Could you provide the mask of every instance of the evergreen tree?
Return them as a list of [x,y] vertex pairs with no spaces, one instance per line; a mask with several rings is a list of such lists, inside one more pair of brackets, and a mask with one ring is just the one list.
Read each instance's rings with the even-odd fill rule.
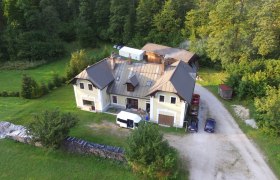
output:
[[162,44],[164,44],[172,46],[177,46],[182,39],[181,40],[180,29],[180,19],[176,19],[176,12],[173,8],[172,4],[172,0],[167,0],[164,5],[163,9],[157,14],[154,16],[153,23],[153,28],[149,35],[149,39],[150,39],[154,42]]
[[80,1],[79,10],[79,16],[77,26],[77,34],[79,42],[82,47],[93,47],[95,46],[96,36],[95,27],[94,10],[95,10],[94,6],[93,1],[89,0],[82,0]]
[[124,26],[126,22],[127,13],[129,10],[129,8],[130,0],[111,0],[110,11],[110,25],[108,30],[110,37],[113,42],[121,43],[123,42],[124,32]]
[[28,76],[24,74],[22,80],[21,96],[24,98],[29,99],[37,98],[39,95],[39,89],[38,85],[35,80]]
[[108,33],[109,24],[110,18],[110,2],[108,1],[100,0],[96,0],[95,6],[96,10],[95,12],[94,10],[94,14],[96,21],[97,36],[101,39],[104,40],[110,40]]

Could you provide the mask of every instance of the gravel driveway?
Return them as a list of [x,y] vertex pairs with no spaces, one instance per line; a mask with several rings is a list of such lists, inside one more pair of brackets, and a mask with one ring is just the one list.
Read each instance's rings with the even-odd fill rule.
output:
[[[201,98],[199,121],[199,129],[198,133],[188,134],[183,136],[165,135],[166,138],[172,146],[179,150],[181,156],[189,169],[191,180],[201,180],[205,179],[210,180],[214,179],[221,180],[219,179],[236,180],[276,180],[276,177],[265,161],[263,156],[253,143],[252,143],[240,129],[233,118],[218,99],[206,89],[196,84],[195,92],[200,94]],[[215,118],[217,122],[216,131],[214,134],[205,133],[203,129],[206,117],[211,117]]]

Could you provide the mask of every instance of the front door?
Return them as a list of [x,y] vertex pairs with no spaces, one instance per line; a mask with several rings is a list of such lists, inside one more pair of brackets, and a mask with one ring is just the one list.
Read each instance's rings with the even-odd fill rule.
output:
[[146,103],[146,112],[148,112],[149,114],[150,110],[150,103]]
[[127,98],[127,107],[129,108],[138,109],[138,100],[136,99]]

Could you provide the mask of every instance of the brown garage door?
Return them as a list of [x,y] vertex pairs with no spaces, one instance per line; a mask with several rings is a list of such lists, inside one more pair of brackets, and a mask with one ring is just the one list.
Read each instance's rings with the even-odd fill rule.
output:
[[173,126],[174,122],[174,116],[170,116],[159,114],[158,117],[158,123],[164,125]]

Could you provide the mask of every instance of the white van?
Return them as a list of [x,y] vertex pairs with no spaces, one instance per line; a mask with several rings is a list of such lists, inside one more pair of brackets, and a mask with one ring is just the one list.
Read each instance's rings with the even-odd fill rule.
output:
[[120,111],[122,112],[118,113],[116,120],[116,122],[120,127],[129,128],[133,129],[138,126],[138,124],[142,119],[139,115],[132,113],[124,111]]

